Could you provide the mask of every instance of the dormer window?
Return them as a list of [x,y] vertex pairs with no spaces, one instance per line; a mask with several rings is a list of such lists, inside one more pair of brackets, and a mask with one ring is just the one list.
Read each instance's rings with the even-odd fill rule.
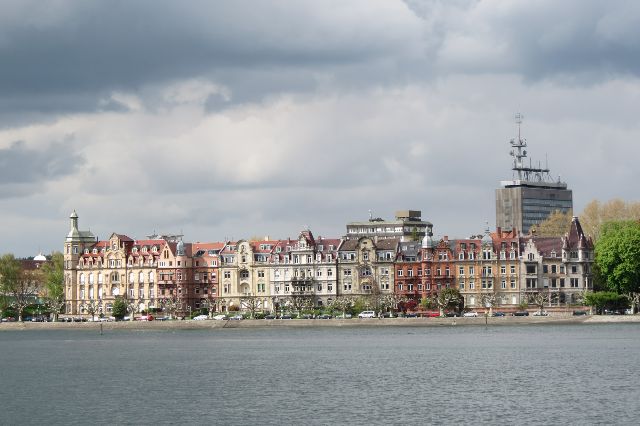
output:
[[147,252],[147,247],[146,246],[142,248],[142,252],[145,253]]
[[155,253],[157,253],[157,246],[153,246],[152,248],[152,252]]
[[93,254],[97,254],[98,252],[98,251],[95,247],[92,251]]

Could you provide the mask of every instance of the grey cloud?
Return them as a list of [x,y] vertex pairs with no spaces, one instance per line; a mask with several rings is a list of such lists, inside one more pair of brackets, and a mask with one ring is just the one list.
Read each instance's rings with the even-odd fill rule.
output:
[[55,142],[44,148],[30,148],[22,141],[16,141],[6,148],[0,149],[0,187],[4,195],[25,195],[25,188],[33,189],[29,184],[43,184],[67,175],[73,174],[84,161],[83,156],[76,154],[69,154],[71,143]]

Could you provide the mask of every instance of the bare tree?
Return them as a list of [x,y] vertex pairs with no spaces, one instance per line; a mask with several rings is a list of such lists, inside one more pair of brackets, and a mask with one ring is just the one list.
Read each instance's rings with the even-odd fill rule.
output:
[[640,303],[640,293],[628,293],[627,296],[631,305],[631,313],[635,315],[636,308]]
[[245,308],[249,311],[250,317],[252,319],[254,319],[257,311],[261,304],[261,302],[257,297],[253,296],[247,296],[241,299],[241,306]]
[[450,288],[446,288],[440,292],[435,300],[440,312],[440,317],[445,315],[444,310],[456,306],[460,303],[461,299],[461,295],[457,289]]
[[405,295],[391,294],[386,294],[381,297],[380,304],[381,309],[385,311],[394,311],[398,309],[398,305],[402,303],[407,303],[408,299]]
[[534,292],[527,293],[527,302],[533,305],[538,307],[538,311],[541,312],[543,311],[545,305],[549,304],[549,292],[542,289]]
[[479,303],[484,307],[489,309],[490,310],[486,313],[491,316],[493,312],[493,308],[497,305],[498,299],[496,294],[494,293],[481,293],[478,297]]
[[159,303],[162,307],[163,311],[167,312],[169,316],[169,319],[173,319],[175,315],[181,304],[181,303],[173,294],[169,297],[163,298],[159,300]]
[[124,298],[123,300],[126,306],[126,309],[130,316],[130,321],[134,321],[135,313],[138,312],[139,305],[139,301],[135,299],[131,298]]
[[298,317],[299,317],[303,310],[313,306],[313,298],[309,296],[301,295],[292,295],[290,299],[292,307],[297,313]]
[[354,299],[349,296],[339,296],[331,302],[331,308],[342,312],[343,317],[346,316],[346,311],[354,306]]
[[91,315],[93,321],[95,320],[95,316],[102,311],[102,300],[92,299],[87,301],[86,301],[81,304],[81,308]]

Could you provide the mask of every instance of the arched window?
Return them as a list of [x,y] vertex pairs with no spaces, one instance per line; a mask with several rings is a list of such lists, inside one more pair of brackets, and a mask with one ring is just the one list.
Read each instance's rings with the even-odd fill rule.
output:
[[134,282],[134,276],[133,272],[130,272],[129,275],[129,282],[132,283]]
[[89,274],[89,284],[93,285],[94,283],[94,276],[93,274]]
[[139,283],[144,283],[144,274],[145,273],[141,272],[139,274]]
[[81,285],[83,285],[85,282],[85,276],[84,274],[80,274],[79,279]]
[[149,281],[150,283],[154,283],[154,272],[152,271],[150,272],[149,273]]

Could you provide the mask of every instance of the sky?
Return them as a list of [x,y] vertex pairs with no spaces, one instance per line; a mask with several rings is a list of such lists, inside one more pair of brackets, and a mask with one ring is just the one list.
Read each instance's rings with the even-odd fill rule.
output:
[[24,256],[61,250],[73,209],[77,211],[80,227],[106,240],[114,231],[138,239],[154,233],[183,233],[185,241],[215,241],[256,237],[293,238],[307,226],[316,236],[341,237],[347,222],[365,220],[370,216],[392,219],[396,210],[421,210],[423,219],[433,222],[435,235],[464,238],[495,226],[495,191],[501,180],[512,179],[509,141],[518,134],[513,115],[523,113],[522,129],[531,159],[544,163],[572,189],[576,214],[592,199],[640,200],[638,180],[640,79],[640,1],[382,0],[331,0],[139,1],[1,0],[0,5],[0,252]]

